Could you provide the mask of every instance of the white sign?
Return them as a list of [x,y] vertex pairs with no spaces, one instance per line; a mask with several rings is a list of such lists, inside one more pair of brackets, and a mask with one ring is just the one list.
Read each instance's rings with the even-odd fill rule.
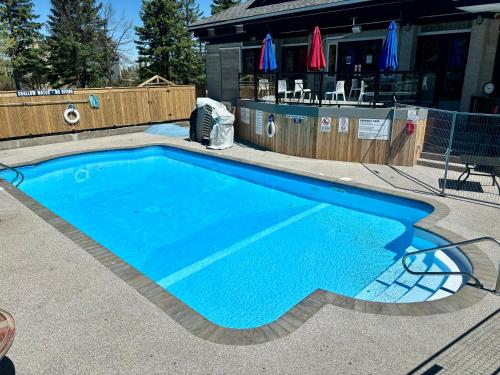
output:
[[300,124],[302,120],[306,120],[307,118],[307,116],[297,115],[286,114],[286,116],[284,117],[289,118],[294,120],[292,121],[296,124]]
[[407,118],[408,120],[413,122],[416,123],[419,121],[419,117],[418,112],[417,110],[409,110],[408,113]]
[[256,111],[255,114],[256,130],[256,134],[261,135],[263,134],[263,112],[261,111]]
[[21,90],[17,91],[17,96],[20,97],[45,96],[64,95],[70,95],[74,94],[74,90],[72,89],[48,89],[46,90]]
[[387,119],[359,119],[358,134],[358,139],[383,140],[389,140],[389,132],[391,124],[391,120]]
[[240,121],[245,124],[250,124],[250,110],[251,109],[247,108],[240,107]]
[[340,117],[338,120],[338,132],[341,133],[348,133],[349,129],[349,118],[345,117]]
[[331,132],[331,128],[332,120],[330,117],[323,117],[321,118],[321,122],[320,131],[323,132]]

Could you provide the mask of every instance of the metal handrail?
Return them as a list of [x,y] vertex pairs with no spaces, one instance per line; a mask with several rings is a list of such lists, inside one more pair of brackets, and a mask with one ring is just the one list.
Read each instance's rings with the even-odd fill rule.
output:
[[[440,246],[434,248],[422,250],[406,254],[402,258],[402,263],[405,270],[411,274],[416,275],[456,275],[467,276],[474,280],[475,284],[468,284],[472,286],[483,289],[484,287],[480,280],[472,274],[467,272],[450,272],[442,271],[438,272],[434,271],[412,271],[406,263],[406,260],[411,256],[419,255],[420,254],[434,252],[440,250],[444,250],[456,247],[470,244],[475,243],[487,241],[493,242],[500,246],[500,241],[492,237],[481,237],[474,239],[468,240]],[[499,267],[495,289],[495,294],[500,294],[500,264]]]
[[14,172],[15,172],[16,176],[15,177],[11,182],[15,187],[17,187],[24,181],[25,177],[23,173],[17,169],[17,168],[6,165],[7,164],[0,163],[0,168],[10,170]]

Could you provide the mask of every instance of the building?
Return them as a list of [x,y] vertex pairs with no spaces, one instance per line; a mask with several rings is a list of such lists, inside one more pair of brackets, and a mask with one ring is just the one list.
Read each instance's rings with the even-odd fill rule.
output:
[[399,25],[399,72],[418,72],[419,88],[431,86],[430,94],[419,96],[419,104],[448,109],[467,111],[470,107],[473,96],[483,97],[483,86],[492,81],[495,85],[495,91],[491,96],[500,96],[499,27],[500,2],[481,0],[252,0],[192,24],[190,28],[201,41],[206,43],[207,95],[218,100],[235,102],[240,97],[239,74],[257,72],[262,40],[269,31],[274,39],[279,73],[285,74],[307,73],[306,60],[311,35],[315,26],[319,26],[322,33],[328,71],[344,73],[377,71],[379,58],[390,21],[395,20]]

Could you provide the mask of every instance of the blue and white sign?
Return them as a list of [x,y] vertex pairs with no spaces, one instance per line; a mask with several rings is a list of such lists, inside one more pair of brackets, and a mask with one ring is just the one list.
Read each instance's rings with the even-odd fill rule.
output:
[[17,92],[17,96],[20,97],[24,97],[45,96],[66,95],[70,95],[74,94],[74,90],[72,89],[49,89],[45,90],[18,90]]

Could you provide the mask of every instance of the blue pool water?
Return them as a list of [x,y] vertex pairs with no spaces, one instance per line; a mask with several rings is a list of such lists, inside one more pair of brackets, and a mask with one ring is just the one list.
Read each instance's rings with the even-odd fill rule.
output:
[[[426,287],[423,279],[404,274],[399,260],[406,251],[436,246],[430,240],[416,235],[412,225],[432,212],[432,207],[423,203],[350,187],[323,182],[169,148],[157,146],[131,150],[98,152],[55,159],[41,164],[21,168],[26,178],[20,189],[78,228],[155,281],[203,316],[219,325],[235,328],[249,328],[272,322],[318,288],[353,297],[391,302],[427,299],[445,283],[447,279],[433,278]],[[431,255],[414,262],[416,267],[449,270],[442,261]],[[0,175],[9,180],[9,171]],[[419,288],[410,289],[418,283]]]

